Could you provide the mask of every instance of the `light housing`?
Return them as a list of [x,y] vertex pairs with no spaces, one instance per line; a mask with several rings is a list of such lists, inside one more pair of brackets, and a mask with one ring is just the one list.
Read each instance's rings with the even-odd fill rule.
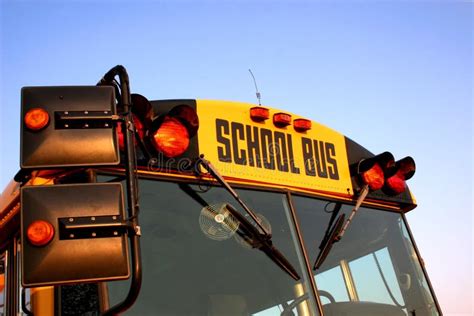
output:
[[273,115],[273,122],[275,126],[279,127],[283,127],[287,126],[291,124],[292,118],[290,114],[280,112]]
[[294,129],[299,132],[303,132],[311,129],[312,125],[312,123],[310,120],[304,119],[295,119],[293,123]]
[[160,126],[153,132],[152,141],[153,144],[156,149],[164,154],[166,157],[171,158],[179,156],[183,154],[187,149],[189,145],[189,133],[185,126],[177,119],[170,116],[166,116],[160,124]]
[[388,170],[386,177],[385,183],[382,189],[385,194],[390,195],[397,195],[403,193],[406,189],[406,185],[405,181],[411,178],[414,174],[416,170],[415,162],[413,158],[408,156],[396,162],[392,168]]
[[[153,114],[153,109],[151,104],[146,97],[139,94],[131,94],[132,106],[132,117],[136,132],[139,138],[144,139],[146,131],[151,125]],[[125,151],[125,143],[124,134],[122,130],[123,124],[118,124],[117,131],[120,151]],[[137,144],[137,140],[135,138],[134,142],[135,146]]]
[[70,86],[56,87],[24,87],[21,92],[22,104],[21,110],[20,165],[22,169],[45,169],[71,167],[111,166],[120,164],[120,156],[117,136],[115,126],[111,121],[111,117],[116,114],[116,103],[114,87],[108,86]]
[[153,148],[156,152],[161,153],[168,158],[172,158],[180,156],[186,152],[190,144],[190,139],[196,134],[199,127],[199,120],[196,111],[188,105],[181,104],[174,107],[167,113],[160,116],[153,121],[150,129],[147,133],[147,137]]
[[371,191],[375,191],[380,189],[384,186],[386,174],[386,170],[394,165],[394,158],[392,154],[388,152],[385,152],[370,158],[363,159],[359,162],[357,168],[357,172],[359,179],[364,185],[368,185]]
[[[132,114],[132,117],[136,132],[141,139],[144,137],[145,133],[145,126],[137,116],[138,115]],[[125,149],[125,140],[123,130],[123,126],[121,123],[117,128],[118,139],[119,145],[119,149],[122,151],[126,150]],[[136,139],[135,141],[134,139],[135,143],[136,145]]]
[[[124,195],[121,183],[88,183],[86,184],[67,184],[39,186],[25,186],[21,188],[21,212],[20,216],[21,238],[25,241],[22,245],[21,281],[24,286],[33,287],[76,283],[95,282],[124,279],[130,276],[128,240],[126,234],[120,232],[116,235],[112,231],[118,227],[105,226],[86,228],[82,231],[76,230],[72,232],[65,227],[64,223],[80,225],[85,219],[89,225],[104,218],[116,218],[117,222],[125,219]],[[53,230],[55,235],[48,242],[46,237],[51,236]]]
[[269,109],[264,107],[258,106],[256,107],[252,107],[250,110],[250,116],[253,121],[260,122],[267,120],[270,116]]
[[382,188],[384,184],[384,173],[382,169],[378,163],[375,163],[370,169],[366,171],[361,173],[361,177],[363,182],[367,185],[369,186],[370,190],[374,191],[378,190]]

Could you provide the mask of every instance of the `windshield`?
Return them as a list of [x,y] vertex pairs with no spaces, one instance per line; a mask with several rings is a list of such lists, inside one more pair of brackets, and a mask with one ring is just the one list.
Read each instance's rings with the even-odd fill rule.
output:
[[[229,204],[245,216],[243,211],[228,192],[220,187],[211,187],[146,180],[140,180],[140,222],[142,233],[143,283],[139,298],[126,315],[201,315],[205,316],[222,315],[280,315],[285,309],[294,307],[294,315],[317,315],[314,298],[307,294],[310,287],[303,263],[301,251],[296,240],[286,195],[282,193],[275,193],[247,190],[237,190],[240,196],[256,214],[265,228],[271,232],[273,245],[286,257],[301,278],[297,282],[262,251],[254,247],[237,220],[228,211]],[[109,294],[111,306],[123,299],[128,289],[128,282],[109,282]]]
[[[365,208],[361,207],[348,228],[343,238],[334,244],[326,259],[318,270],[313,271],[323,306],[324,315],[439,315],[409,236],[401,214]],[[292,202],[295,209],[310,262],[314,263],[320,251],[319,247],[331,217],[331,212],[337,208],[335,203],[292,195]],[[349,214],[353,206],[343,205],[339,213]]]
[[[143,285],[137,301],[126,315],[201,315],[206,316],[231,315],[318,315],[316,301],[311,288],[310,277],[316,281],[324,315],[409,315],[439,315],[438,311],[401,214],[361,207],[342,239],[335,243],[319,269],[309,272],[306,267],[313,266],[320,251],[319,247],[324,236],[333,211],[339,209],[339,214],[350,214],[351,206],[291,194],[291,207],[286,193],[239,189],[238,193],[271,235],[271,246],[283,256],[299,277],[298,281],[280,265],[259,245],[259,241],[248,234],[249,230],[230,210],[235,209],[249,222],[257,226],[229,193],[221,187],[140,179],[140,222],[142,233]],[[110,304],[114,305],[123,299],[128,291],[129,283],[125,282],[108,282]],[[293,216],[294,213],[305,249],[300,244]],[[306,262],[303,249],[308,257]]]

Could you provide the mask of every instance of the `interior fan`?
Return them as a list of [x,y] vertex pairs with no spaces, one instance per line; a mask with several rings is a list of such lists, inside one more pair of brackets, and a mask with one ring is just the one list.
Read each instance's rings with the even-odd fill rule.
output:
[[225,203],[221,203],[223,204],[210,205],[203,207],[200,213],[199,220],[199,224],[202,231],[205,235],[211,239],[219,241],[225,240],[231,238],[239,228],[239,222],[228,210]]

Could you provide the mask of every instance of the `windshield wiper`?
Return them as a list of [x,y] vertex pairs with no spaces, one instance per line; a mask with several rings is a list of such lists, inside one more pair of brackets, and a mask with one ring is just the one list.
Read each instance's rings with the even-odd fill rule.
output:
[[300,280],[300,277],[296,270],[280,251],[273,245],[270,234],[261,223],[256,214],[249,208],[221,175],[209,161],[205,160],[202,154],[196,163],[201,165],[227,190],[242,207],[255,223],[257,225],[253,225],[248,219],[235,209],[232,205],[228,204],[225,205],[226,209],[235,217],[240,224],[237,233],[253,247],[260,250],[266,254],[270,259],[295,280]]
[[[220,174],[214,166],[201,155],[198,159],[197,162],[198,165],[201,165],[224,187],[234,198],[242,207],[245,211],[248,214],[261,230],[265,236],[269,236],[271,239],[271,234],[265,229],[258,219],[258,218],[243,201],[230,185]],[[198,168],[195,169],[199,170]]]
[[[337,219],[335,223],[331,226],[332,222],[331,220],[327,228],[326,234],[321,243],[319,247],[320,251],[316,260],[313,267],[313,270],[317,270],[322,264],[327,257],[334,243],[338,241],[337,237],[341,231],[343,223],[344,223],[345,215],[341,213]],[[340,210],[340,204],[338,204],[339,208]],[[336,210],[333,212],[339,212]]]
[[356,204],[352,210],[350,215],[346,222],[344,222],[345,218],[344,214],[340,214],[333,226],[332,225],[336,217],[340,210],[342,205],[341,203],[337,203],[332,213],[332,215],[327,227],[325,235],[319,247],[320,251],[312,269],[317,271],[327,257],[334,243],[340,241],[346,231],[354,216],[360,207],[362,203],[366,197],[369,191],[369,188],[366,184],[362,189],[358,198]]

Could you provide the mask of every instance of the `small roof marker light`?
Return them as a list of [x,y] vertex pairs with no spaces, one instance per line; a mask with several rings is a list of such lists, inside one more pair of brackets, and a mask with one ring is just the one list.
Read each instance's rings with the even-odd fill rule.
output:
[[273,115],[273,123],[278,127],[284,127],[290,125],[292,120],[291,115],[286,113],[281,113],[281,112]]
[[293,125],[296,131],[301,132],[303,132],[311,129],[312,125],[312,123],[310,120],[304,119],[295,119],[293,123]]
[[250,110],[250,115],[251,119],[257,122],[261,122],[266,120],[269,119],[270,116],[269,109],[259,106],[255,106],[257,107],[252,107]]

